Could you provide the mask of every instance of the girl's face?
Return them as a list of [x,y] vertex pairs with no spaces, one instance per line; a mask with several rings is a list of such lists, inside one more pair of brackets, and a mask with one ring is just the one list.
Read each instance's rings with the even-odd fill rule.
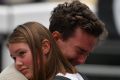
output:
[[27,43],[21,43],[23,42],[19,43],[10,43],[8,47],[8,48],[10,52],[10,56],[14,59],[15,63],[15,65],[16,69],[22,73],[22,74],[26,76],[26,78],[31,79],[33,77],[33,73],[32,66],[33,68],[32,63],[32,54],[30,49]]

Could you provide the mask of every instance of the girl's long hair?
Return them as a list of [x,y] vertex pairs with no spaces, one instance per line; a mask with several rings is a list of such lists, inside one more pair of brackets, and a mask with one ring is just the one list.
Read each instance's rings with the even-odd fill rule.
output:
[[[51,80],[55,77],[58,72],[60,72],[64,74],[67,72],[71,73],[75,73],[76,71],[74,67],[68,62],[66,58],[65,59],[57,45],[48,29],[47,29],[41,24],[37,22],[27,22],[27,23],[20,25],[16,28],[14,30],[10,36],[9,35],[8,42],[8,46],[11,43],[15,43],[24,42],[28,44],[30,49],[31,49],[32,54],[33,58],[33,80]],[[46,39],[50,42],[50,50],[47,56],[47,61],[44,65],[44,61],[42,47],[42,42],[45,38]]]

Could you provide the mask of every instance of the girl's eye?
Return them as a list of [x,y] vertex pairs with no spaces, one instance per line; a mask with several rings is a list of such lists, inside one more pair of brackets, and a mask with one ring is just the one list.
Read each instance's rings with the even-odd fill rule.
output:
[[26,52],[24,51],[22,51],[18,53],[18,56],[23,57]]

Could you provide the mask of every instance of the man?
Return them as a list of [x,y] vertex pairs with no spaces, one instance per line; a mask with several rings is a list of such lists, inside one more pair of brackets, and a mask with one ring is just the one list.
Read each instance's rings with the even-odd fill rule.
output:
[[[93,51],[97,44],[107,36],[107,31],[105,27],[105,25],[86,5],[77,0],[70,3],[65,2],[67,3],[59,4],[52,12],[52,16],[50,18],[50,24],[49,29],[51,32],[59,47],[63,53],[64,56],[68,59],[71,64],[75,66],[76,65],[85,63],[86,60],[89,54]],[[86,80],[85,77],[84,80]]]
[[[105,37],[107,33],[105,27],[105,26],[102,21],[100,21],[90,9],[84,4],[78,1],[74,1],[70,3],[66,3],[60,4],[53,10],[50,20],[50,24],[49,29],[51,32],[58,45],[63,53],[63,54],[70,62],[73,65],[83,64],[85,61],[90,52],[92,52],[98,42],[102,39],[104,39],[101,37]],[[83,78],[84,80],[86,79],[84,78]],[[81,76],[80,74],[79,76]]]
[[85,61],[90,52],[92,52],[99,41],[103,40],[107,35],[107,31],[106,31],[104,23],[98,18],[96,16],[86,5],[78,1],[74,1],[70,3],[59,4],[52,12],[52,15],[50,19],[50,23],[49,30],[50,30],[58,45],[65,56],[73,65],[83,64]]

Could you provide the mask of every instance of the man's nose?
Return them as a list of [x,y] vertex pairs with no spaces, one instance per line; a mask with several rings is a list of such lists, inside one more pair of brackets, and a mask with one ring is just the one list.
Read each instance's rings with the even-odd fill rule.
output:
[[78,61],[80,64],[84,64],[86,60],[87,56],[81,55],[80,57],[79,55]]

